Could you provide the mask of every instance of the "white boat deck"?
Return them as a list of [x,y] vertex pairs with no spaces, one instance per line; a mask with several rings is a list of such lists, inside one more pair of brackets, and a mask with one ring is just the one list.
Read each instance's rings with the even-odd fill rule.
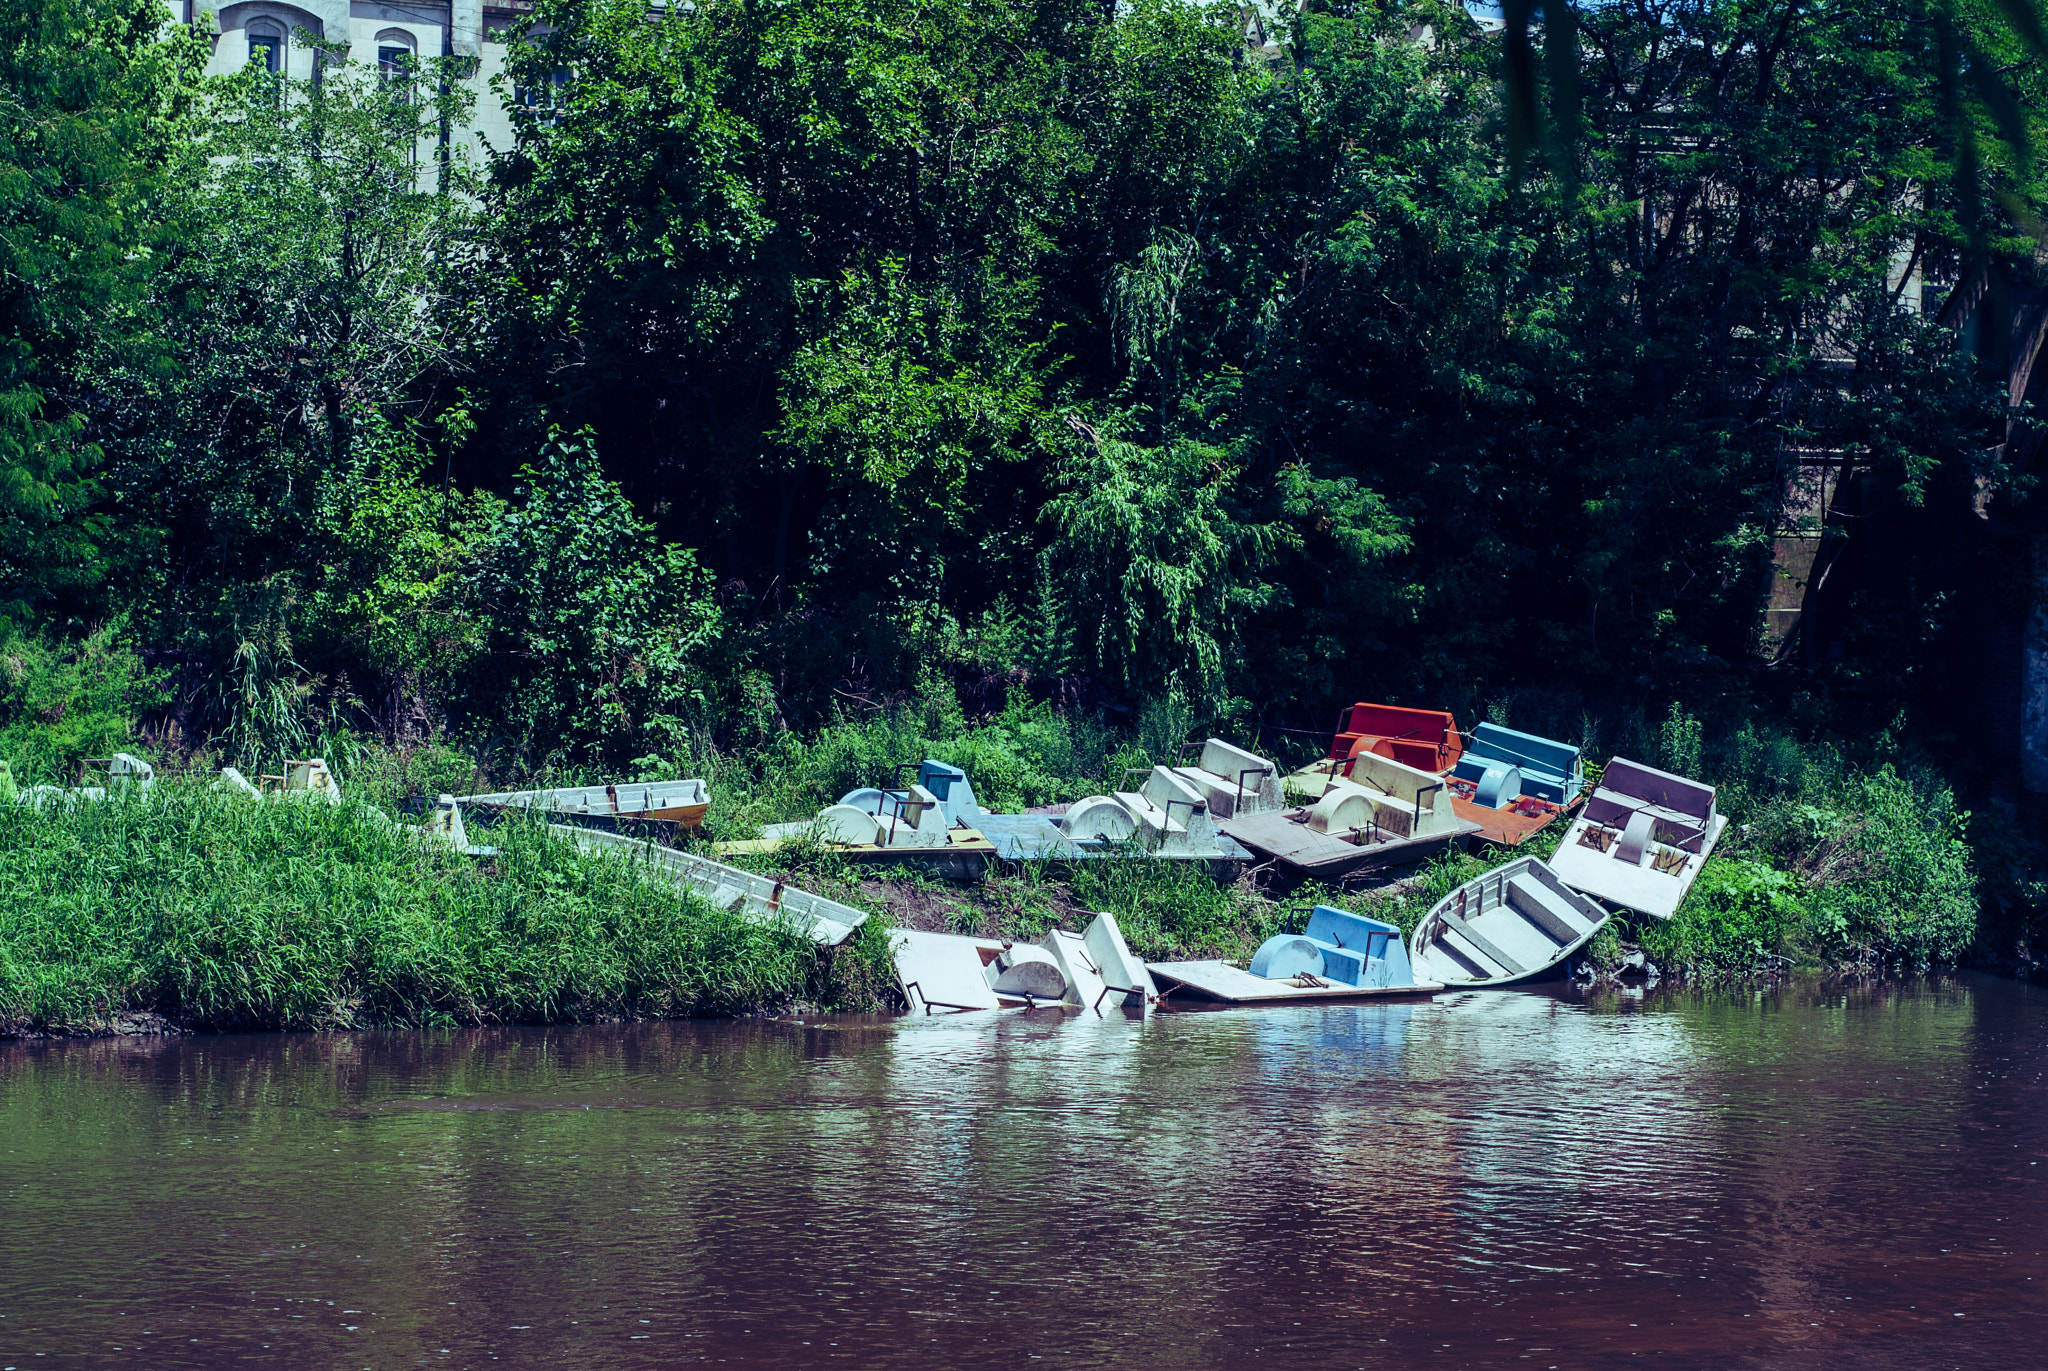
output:
[[1419,981],[1413,985],[1389,987],[1359,987],[1308,974],[1280,981],[1257,976],[1242,968],[1219,960],[1146,964],[1155,980],[1166,983],[1161,990],[1162,999],[1179,991],[1188,992],[1184,998],[1206,999],[1234,1004],[1303,1002],[1308,1001],[1412,997],[1432,994],[1446,988],[1440,983]]
[[[1622,859],[1623,844],[1616,840],[1604,852],[1583,842],[1588,831],[1605,827],[1585,815],[1572,822],[1549,865],[1566,884],[1586,894],[1660,918],[1672,918],[1728,824],[1726,816],[1716,814],[1711,817],[1700,852],[1696,855],[1662,843],[1648,842],[1637,864]],[[1655,864],[1662,858],[1669,869],[1659,869]]]

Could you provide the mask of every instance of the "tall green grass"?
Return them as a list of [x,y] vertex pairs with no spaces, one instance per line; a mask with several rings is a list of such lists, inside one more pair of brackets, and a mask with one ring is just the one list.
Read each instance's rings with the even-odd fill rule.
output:
[[258,804],[216,791],[164,782],[152,793],[51,809],[0,805],[0,1031],[86,1032],[125,1012],[150,1011],[191,1028],[296,1029],[607,1020],[763,1011],[801,1002],[871,1009],[881,998],[883,945],[879,929],[834,952],[786,930],[761,926],[692,898],[615,856],[582,853],[534,823],[508,823],[489,835],[502,851],[482,861],[423,842],[356,805]]

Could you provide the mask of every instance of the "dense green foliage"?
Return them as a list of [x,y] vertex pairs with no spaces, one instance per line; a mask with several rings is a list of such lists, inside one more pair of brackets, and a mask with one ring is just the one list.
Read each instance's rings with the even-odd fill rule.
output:
[[123,1014],[150,1012],[189,1027],[295,1029],[595,1020],[756,1011],[804,1000],[865,1009],[875,992],[872,936],[830,954],[793,932],[761,927],[648,879],[622,859],[585,856],[535,825],[509,825],[495,833],[502,852],[483,864],[399,830],[358,806],[251,803],[229,793],[161,785],[147,796],[49,808],[0,804],[0,875],[11,895],[0,910],[0,1032],[102,1029]]
[[[1776,826],[1701,887],[1712,938],[1901,962],[1953,957],[1969,938],[1970,880],[1952,788],[2010,783],[1958,773],[1977,678],[1966,635],[2028,594],[2025,530],[1975,513],[2025,514],[2035,477],[2012,458],[2000,340],[1939,323],[1945,292],[2033,288],[2041,70],[2022,30],[1966,6],[1666,0],[1553,14],[1541,79],[1507,80],[1515,47],[1433,0],[1318,0],[1285,24],[1279,61],[1247,49],[1239,11],[1163,0],[1019,3],[540,0],[510,49],[516,141],[473,162],[439,137],[473,99],[459,59],[426,59],[394,77],[338,60],[317,81],[197,76],[204,48],[150,0],[1,0],[0,603],[8,620],[0,740],[25,778],[125,738],[266,766],[288,752],[439,746],[473,777],[710,773],[725,829],[782,817],[927,753],[963,763],[1004,804],[1066,798],[1209,727],[1308,750],[1344,700],[1435,704],[1671,764],[1739,787],[1733,810],[1823,812],[1811,845],[1880,854],[1850,883]],[[1829,454],[1845,514],[1826,538],[1827,593],[1784,651],[1760,632],[1789,475],[1811,453]],[[1895,723],[1918,747],[1811,780],[1805,756]],[[1998,877],[1995,902],[2022,924],[2041,901],[2026,876]],[[1735,862],[1804,875],[1785,891]],[[2039,865],[2023,834],[1999,871]]]

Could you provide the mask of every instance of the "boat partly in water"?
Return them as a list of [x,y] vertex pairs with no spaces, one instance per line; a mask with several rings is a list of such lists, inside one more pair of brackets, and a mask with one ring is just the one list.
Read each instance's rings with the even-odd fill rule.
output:
[[1417,979],[1397,926],[1326,905],[1316,905],[1302,934],[1280,934],[1266,940],[1246,963],[1217,960],[1149,963],[1147,969],[1162,986],[1161,1001],[1170,996],[1233,1005],[1388,998],[1431,994],[1445,987],[1429,978]]
[[1617,757],[1608,762],[1581,815],[1571,825],[1549,863],[1560,879],[1582,893],[1660,918],[1672,918],[1727,825],[1727,817],[1718,814],[1713,786]]
[[1433,907],[1416,928],[1410,940],[1410,958],[1418,976],[1458,988],[1497,986],[1540,977],[1557,969],[1597,933],[1610,915],[1604,907],[1568,886],[1546,863],[1534,857],[1513,860],[1459,886]]
[[1037,943],[900,929],[889,934],[892,960],[911,1013],[925,1015],[983,1010],[1063,1006],[1098,1015],[1129,1008],[1145,1009],[1156,997],[1156,987],[1142,962],[1131,953],[1112,914],[1094,914],[1081,932],[1053,928]]

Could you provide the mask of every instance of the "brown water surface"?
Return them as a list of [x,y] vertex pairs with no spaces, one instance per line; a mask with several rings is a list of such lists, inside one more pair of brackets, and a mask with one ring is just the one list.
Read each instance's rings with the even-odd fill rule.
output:
[[446,1366],[1188,1366],[2027,1366],[2048,1364],[2048,991],[1971,976],[1859,990],[1605,995],[1470,991],[1419,1003],[1260,1009],[1096,1021],[1045,1013],[915,1020],[696,1022],[574,1029],[207,1038],[0,1046],[0,1371],[80,1365],[361,1367]]

